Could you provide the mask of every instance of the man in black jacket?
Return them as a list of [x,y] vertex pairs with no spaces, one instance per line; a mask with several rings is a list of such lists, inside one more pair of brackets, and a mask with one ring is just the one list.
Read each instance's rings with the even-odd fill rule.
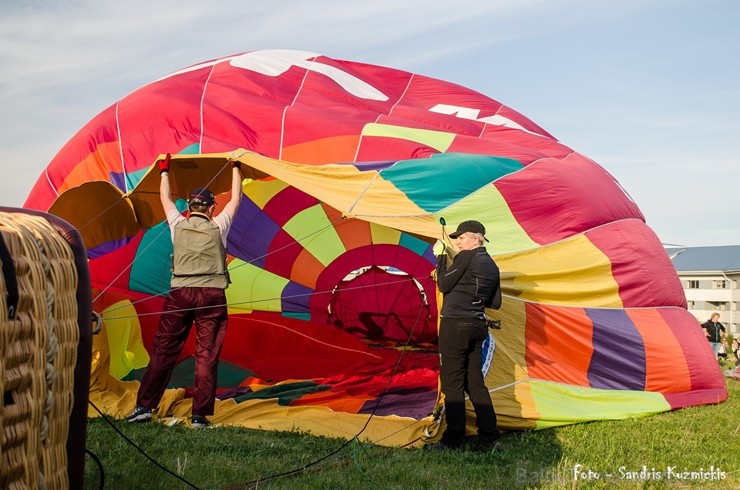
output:
[[485,312],[485,307],[491,307],[500,286],[499,269],[484,247],[485,229],[479,221],[464,221],[449,237],[457,240],[456,245],[459,251],[448,268],[445,254],[440,251],[437,260],[437,273],[438,289],[444,294],[439,334],[440,372],[441,390],[444,395],[445,414],[447,427],[435,449],[453,449],[463,446],[465,433],[465,392],[468,392],[476,414],[478,437],[474,444],[474,449],[483,451],[492,450],[499,435],[496,425],[496,417],[489,392],[485,385],[481,369],[482,345],[488,334]]
[[706,337],[712,347],[713,352],[716,358],[718,358],[720,347],[725,336],[725,327],[719,321],[720,314],[715,312],[711,316],[711,318],[701,325]]

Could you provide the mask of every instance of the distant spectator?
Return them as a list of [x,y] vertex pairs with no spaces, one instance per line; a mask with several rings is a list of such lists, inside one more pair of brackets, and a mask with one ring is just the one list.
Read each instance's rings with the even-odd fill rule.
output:
[[720,314],[716,312],[712,314],[710,319],[701,325],[707,339],[710,343],[714,354],[717,359],[719,357],[720,349],[725,335],[725,328],[719,321]]
[[735,364],[736,366],[740,366],[740,344],[737,338],[736,338],[732,340],[731,350],[736,359]]
[[728,357],[728,346],[726,338],[722,338],[717,356],[727,360]]

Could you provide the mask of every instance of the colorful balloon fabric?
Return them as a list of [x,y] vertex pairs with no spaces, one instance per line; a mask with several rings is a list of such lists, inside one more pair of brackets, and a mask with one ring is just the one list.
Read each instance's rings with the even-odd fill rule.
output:
[[[231,319],[221,360],[215,422],[350,438],[356,436],[389,446],[415,445],[438,434],[437,293],[433,273],[432,244],[463,220],[477,219],[488,229],[488,249],[502,270],[503,307],[489,313],[503,328],[491,331],[497,345],[486,379],[502,429],[542,428],[584,421],[642,416],[677,408],[722,402],[728,396],[722,375],[696,320],[687,312],[684,293],[667,254],[628,193],[597,163],[567,147],[526,117],[488,97],[458,85],[399,70],[296,51],[254,51],[197,64],[141,87],[96,116],[61,149],[32,189],[25,206],[58,214],[79,229],[88,247],[96,310],[103,315],[104,329],[96,338],[91,400],[102,409],[121,415],[131,409],[169,284],[171,243],[159,202],[156,160],[171,152],[172,189],[183,211],[189,190],[207,184],[217,195],[218,207],[228,201],[229,160],[241,161],[244,197],[228,241],[231,284],[227,292]],[[157,416],[188,416],[194,348],[190,338]]]

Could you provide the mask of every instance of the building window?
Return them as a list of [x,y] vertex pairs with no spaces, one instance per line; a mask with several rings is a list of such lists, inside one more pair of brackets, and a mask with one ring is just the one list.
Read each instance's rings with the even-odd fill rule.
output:
[[707,303],[710,307],[710,309],[720,311],[727,311],[729,306],[729,302],[722,302],[708,301]]
[[727,287],[727,281],[725,280],[714,280],[713,283],[713,288],[716,289],[726,289]]
[[698,289],[699,287],[699,281],[697,280],[688,280],[687,283],[687,288],[690,289]]

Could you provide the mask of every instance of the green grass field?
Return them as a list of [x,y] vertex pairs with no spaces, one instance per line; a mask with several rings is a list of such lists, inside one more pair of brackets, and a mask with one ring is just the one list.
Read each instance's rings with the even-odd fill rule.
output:
[[[483,489],[536,488],[540,489],[581,488],[688,488],[740,489],[740,381],[728,380],[729,400],[719,405],[691,408],[644,418],[590,423],[536,431],[512,432],[503,435],[501,451],[487,454],[463,452],[432,452],[415,449],[396,449],[294,433],[267,432],[233,427],[222,427],[194,430],[181,426],[167,427],[156,424],[127,424],[120,420],[111,422],[154,460],[186,481],[181,480],[155,465],[101,418],[89,420],[87,447],[103,465],[106,489],[266,488],[383,489]],[[85,489],[99,488],[101,475],[95,460],[89,455],[86,460]]]

